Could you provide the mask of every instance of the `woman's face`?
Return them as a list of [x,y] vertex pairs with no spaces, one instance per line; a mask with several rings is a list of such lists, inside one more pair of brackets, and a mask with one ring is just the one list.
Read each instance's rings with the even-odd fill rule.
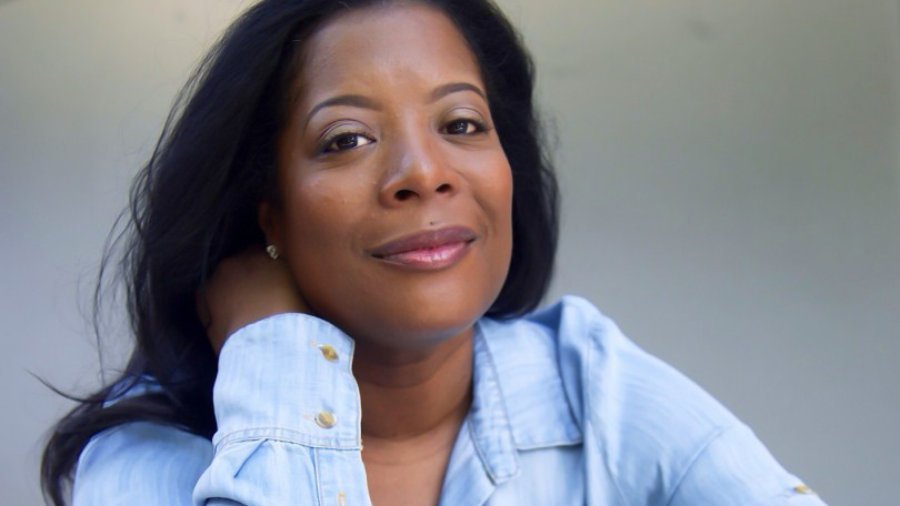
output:
[[476,59],[451,21],[440,12],[424,6],[407,4],[353,11],[329,21],[307,41],[289,115],[278,142],[278,181],[281,204],[261,207],[261,223],[289,265],[301,293],[313,312],[367,343],[399,349],[412,349],[466,332],[496,299],[507,275],[512,250],[512,181],[510,167],[494,127]]

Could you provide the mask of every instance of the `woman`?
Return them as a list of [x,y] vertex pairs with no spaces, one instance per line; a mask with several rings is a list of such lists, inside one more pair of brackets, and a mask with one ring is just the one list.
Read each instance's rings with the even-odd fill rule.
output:
[[540,313],[523,316],[536,307],[549,282],[556,241],[556,186],[538,141],[539,130],[532,108],[532,67],[513,30],[493,6],[482,0],[412,1],[277,1],[259,2],[233,26],[203,64],[133,190],[133,235],[127,255],[130,307],[137,344],[126,372],[112,385],[94,395],[61,421],[44,452],[43,483],[53,503],[64,503],[66,477],[74,473],[74,504],[421,504],[426,505],[821,504],[817,497],[779,466],[749,430],[689,380],[636,348],[587,302],[570,297]]

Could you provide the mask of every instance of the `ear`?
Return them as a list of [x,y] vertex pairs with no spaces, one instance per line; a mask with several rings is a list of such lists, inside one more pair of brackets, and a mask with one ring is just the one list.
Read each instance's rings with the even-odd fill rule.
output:
[[279,250],[283,250],[282,245],[282,231],[280,216],[277,208],[267,201],[261,201],[258,207],[258,223],[265,236],[266,243],[275,245]]

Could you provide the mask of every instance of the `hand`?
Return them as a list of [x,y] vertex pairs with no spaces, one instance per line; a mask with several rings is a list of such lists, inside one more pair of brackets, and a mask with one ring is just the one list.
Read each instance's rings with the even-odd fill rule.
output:
[[273,260],[260,250],[249,250],[221,261],[209,281],[198,291],[196,299],[198,313],[207,330],[208,337],[215,353],[218,354],[228,337],[237,330],[249,324],[275,314],[295,312],[309,312],[284,260]]

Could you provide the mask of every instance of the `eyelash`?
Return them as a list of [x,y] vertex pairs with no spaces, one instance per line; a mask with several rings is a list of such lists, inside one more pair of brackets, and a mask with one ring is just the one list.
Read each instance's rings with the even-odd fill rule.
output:
[[468,133],[454,134],[450,135],[472,135],[485,132],[487,131],[487,127],[484,123],[474,119],[466,118],[460,118],[449,122],[444,129],[445,131],[451,125],[462,123],[466,123],[475,127],[474,131]]
[[342,132],[326,137],[322,142],[320,146],[319,152],[323,154],[336,153],[352,149],[359,147],[358,140],[356,145],[342,149],[332,147],[342,140],[352,138],[365,138],[369,143],[376,142],[361,132],[350,132]]
[[[339,142],[345,139],[356,138],[363,138],[367,140],[365,145],[376,141],[361,132],[348,131],[331,135],[325,138],[320,145],[319,152],[322,154],[337,153],[354,149],[359,147],[358,142],[354,145],[343,149],[335,146]],[[486,124],[478,120],[466,118],[461,118],[450,121],[441,131],[449,135],[457,135],[468,136],[486,132],[488,130]],[[474,127],[474,131],[453,134],[448,131],[450,126],[461,123],[465,123],[467,128],[470,125]]]

